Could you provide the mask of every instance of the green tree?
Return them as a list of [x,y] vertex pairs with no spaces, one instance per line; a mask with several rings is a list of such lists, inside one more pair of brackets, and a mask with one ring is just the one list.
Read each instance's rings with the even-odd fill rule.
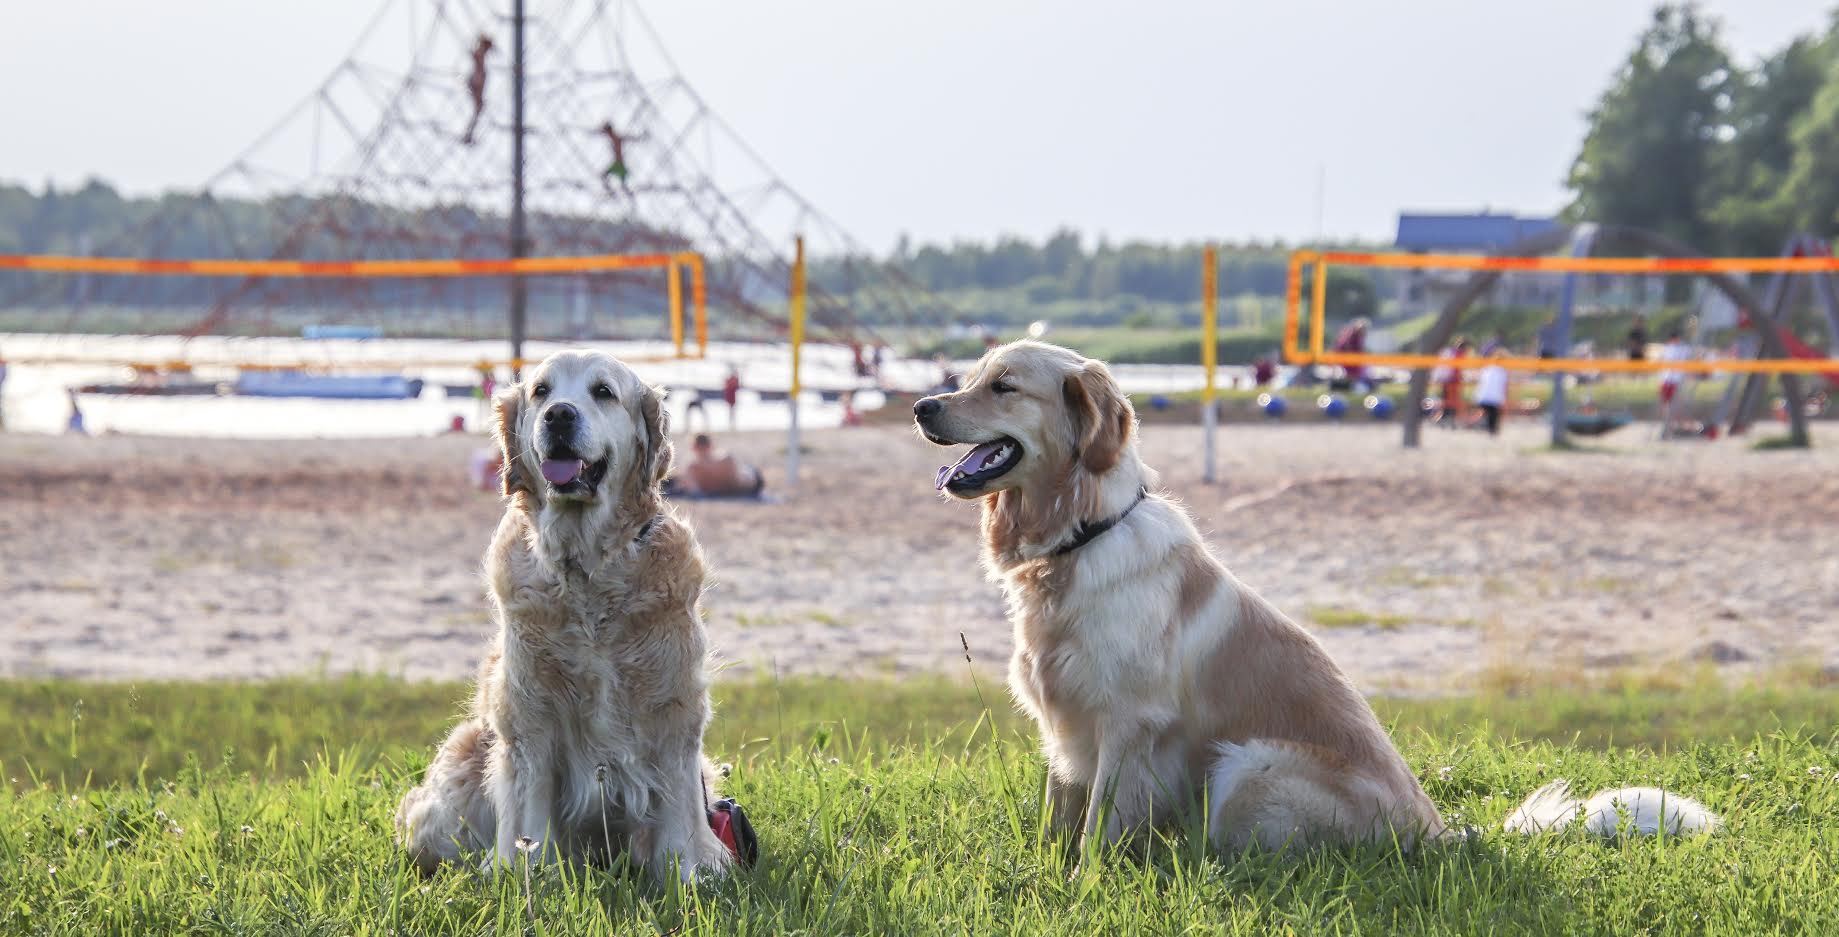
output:
[[1702,17],[1694,6],[1666,4],[1656,9],[1651,23],[1590,115],[1590,128],[1566,182],[1575,196],[1567,211],[1572,218],[1644,227],[1700,247],[1710,232],[1707,200],[1716,194],[1709,180],[1715,150],[1734,133],[1729,121],[1736,76],[1728,54],[1720,43],[1717,22]]
[[1783,213],[1796,228],[1829,237],[1839,233],[1839,23],[1823,45],[1826,51],[1821,84],[1807,108],[1793,121],[1789,131],[1793,154],[1784,179],[1779,204]]
[[1835,40],[1831,33],[1823,40],[1809,36],[1799,37],[1740,79],[1734,95],[1731,120],[1734,135],[1718,152],[1715,179],[1718,193],[1709,218],[1721,233],[1716,244],[1706,246],[1733,255],[1771,255],[1779,249],[1789,235],[1807,224],[1799,216],[1786,185],[1796,158],[1795,128],[1807,115],[1835,60]]

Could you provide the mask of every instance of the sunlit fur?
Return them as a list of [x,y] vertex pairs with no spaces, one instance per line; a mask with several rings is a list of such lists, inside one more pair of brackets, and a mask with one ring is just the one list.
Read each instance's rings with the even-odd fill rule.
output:
[[[975,443],[1006,435],[1021,442],[1025,460],[981,494],[985,567],[1005,591],[1016,639],[1008,682],[1019,704],[1036,719],[1049,767],[1049,802],[1057,823],[1112,842],[1145,826],[1207,811],[1214,840],[1232,847],[1399,837],[1407,842],[1445,832],[1436,810],[1360,695],[1313,638],[1233,577],[1209,551],[1186,512],[1154,489],[1156,478],[1137,456],[1134,412],[1103,364],[1051,345],[1025,341],[994,350],[980,363],[961,391],[936,397],[944,409],[924,425],[935,440]],[[1145,485],[1153,492],[1110,531],[1067,555],[1054,555],[1080,525],[1122,515]],[[990,385],[999,378],[1017,390],[997,395]]]
[[[1047,803],[1056,823],[1111,842],[1143,827],[1204,810],[1211,838],[1231,849],[1395,838],[1405,846],[1450,832],[1362,696],[1313,637],[1234,577],[1210,551],[1183,507],[1155,490],[1156,476],[1137,456],[1134,410],[1103,364],[1050,344],[1024,341],[995,349],[984,357],[958,392],[933,397],[941,409],[918,422],[928,439],[945,444],[977,444],[1009,436],[1024,449],[1021,464],[966,498],[982,503],[983,563],[1005,593],[1016,642],[1008,679],[1014,697],[1037,723],[1049,769]],[[1582,816],[1591,832],[1605,833],[1625,814],[1633,831],[1710,831],[1719,821],[1696,802],[1649,788],[1605,792],[1584,805],[1566,798],[1567,787],[1550,785],[1532,796],[1509,829],[1527,831]],[[1122,516],[1144,487],[1152,492],[1113,528],[1069,554],[1057,554],[1083,524]]]
[[[720,873],[730,855],[706,824],[706,807],[715,787],[700,745],[710,713],[705,629],[695,609],[704,582],[701,552],[689,527],[662,505],[657,487],[671,460],[659,397],[622,364],[603,354],[565,352],[552,357],[496,398],[508,506],[485,557],[485,573],[499,629],[482,661],[471,715],[451,732],[418,786],[405,795],[396,818],[398,832],[415,861],[425,869],[477,852],[491,865],[528,854],[601,858],[622,851],[659,877]],[[587,458],[609,457],[609,469],[594,498],[556,498],[540,474],[537,422],[543,406],[571,402],[582,414],[576,448]],[[614,401],[595,397],[592,388],[603,381],[617,392]],[[549,389],[541,401],[532,393],[539,382]]]
[[1707,808],[1693,799],[1652,787],[1634,787],[1602,791],[1583,802],[1571,797],[1569,781],[1560,778],[1536,790],[1504,822],[1508,831],[1530,834],[1565,830],[1580,822],[1586,831],[1599,836],[1612,837],[1624,834],[1653,836],[1663,832],[1670,836],[1716,832],[1722,821]]

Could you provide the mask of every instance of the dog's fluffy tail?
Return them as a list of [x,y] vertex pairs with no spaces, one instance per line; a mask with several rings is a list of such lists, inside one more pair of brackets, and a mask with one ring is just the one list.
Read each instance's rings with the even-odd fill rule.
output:
[[1582,802],[1572,796],[1569,781],[1560,778],[1534,791],[1505,820],[1506,831],[1529,835],[1568,828],[1581,819],[1586,830],[1594,835],[1612,837],[1625,833],[1652,836],[1664,829],[1669,836],[1688,835],[1714,832],[1721,824],[1720,817],[1693,799],[1652,787],[1631,787],[1603,791]]

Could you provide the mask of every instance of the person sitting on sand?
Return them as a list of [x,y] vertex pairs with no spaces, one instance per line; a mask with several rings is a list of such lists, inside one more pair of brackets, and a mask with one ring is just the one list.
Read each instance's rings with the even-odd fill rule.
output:
[[697,434],[692,443],[693,458],[676,474],[675,487],[687,494],[706,496],[757,496],[764,488],[764,478],[759,469],[737,459],[731,454],[718,452],[708,434]]

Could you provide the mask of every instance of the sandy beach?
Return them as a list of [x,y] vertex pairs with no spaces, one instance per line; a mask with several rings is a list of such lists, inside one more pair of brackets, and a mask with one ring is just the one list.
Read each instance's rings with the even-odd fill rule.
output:
[[[1145,426],[1141,449],[1235,573],[1314,630],[1367,690],[1426,693],[1468,687],[1503,671],[1577,671],[1714,666],[1733,673],[1784,664],[1832,665],[1839,660],[1839,435],[1822,423],[1813,452],[1752,452],[1745,443],[1658,443],[1639,425],[1610,438],[1606,452],[1543,454],[1541,428],[1522,422],[1500,439],[1432,430],[1422,451],[1402,451],[1395,426],[1231,427],[1223,430],[1219,485],[1200,484],[1197,428]],[[0,435],[1,674],[111,678],[231,678],[356,670],[437,679],[466,678],[491,627],[477,568],[501,502],[466,486],[466,461],[482,437],[346,441],[224,441],[115,436],[84,438]],[[978,569],[975,508],[938,499],[929,484],[945,453],[896,428],[811,432],[800,489],[786,492],[783,435],[747,432],[725,439],[736,453],[765,466],[774,503],[684,502],[711,562],[705,610],[729,675],[964,673],[963,631],[980,666],[999,669],[1011,648],[999,594]]]

